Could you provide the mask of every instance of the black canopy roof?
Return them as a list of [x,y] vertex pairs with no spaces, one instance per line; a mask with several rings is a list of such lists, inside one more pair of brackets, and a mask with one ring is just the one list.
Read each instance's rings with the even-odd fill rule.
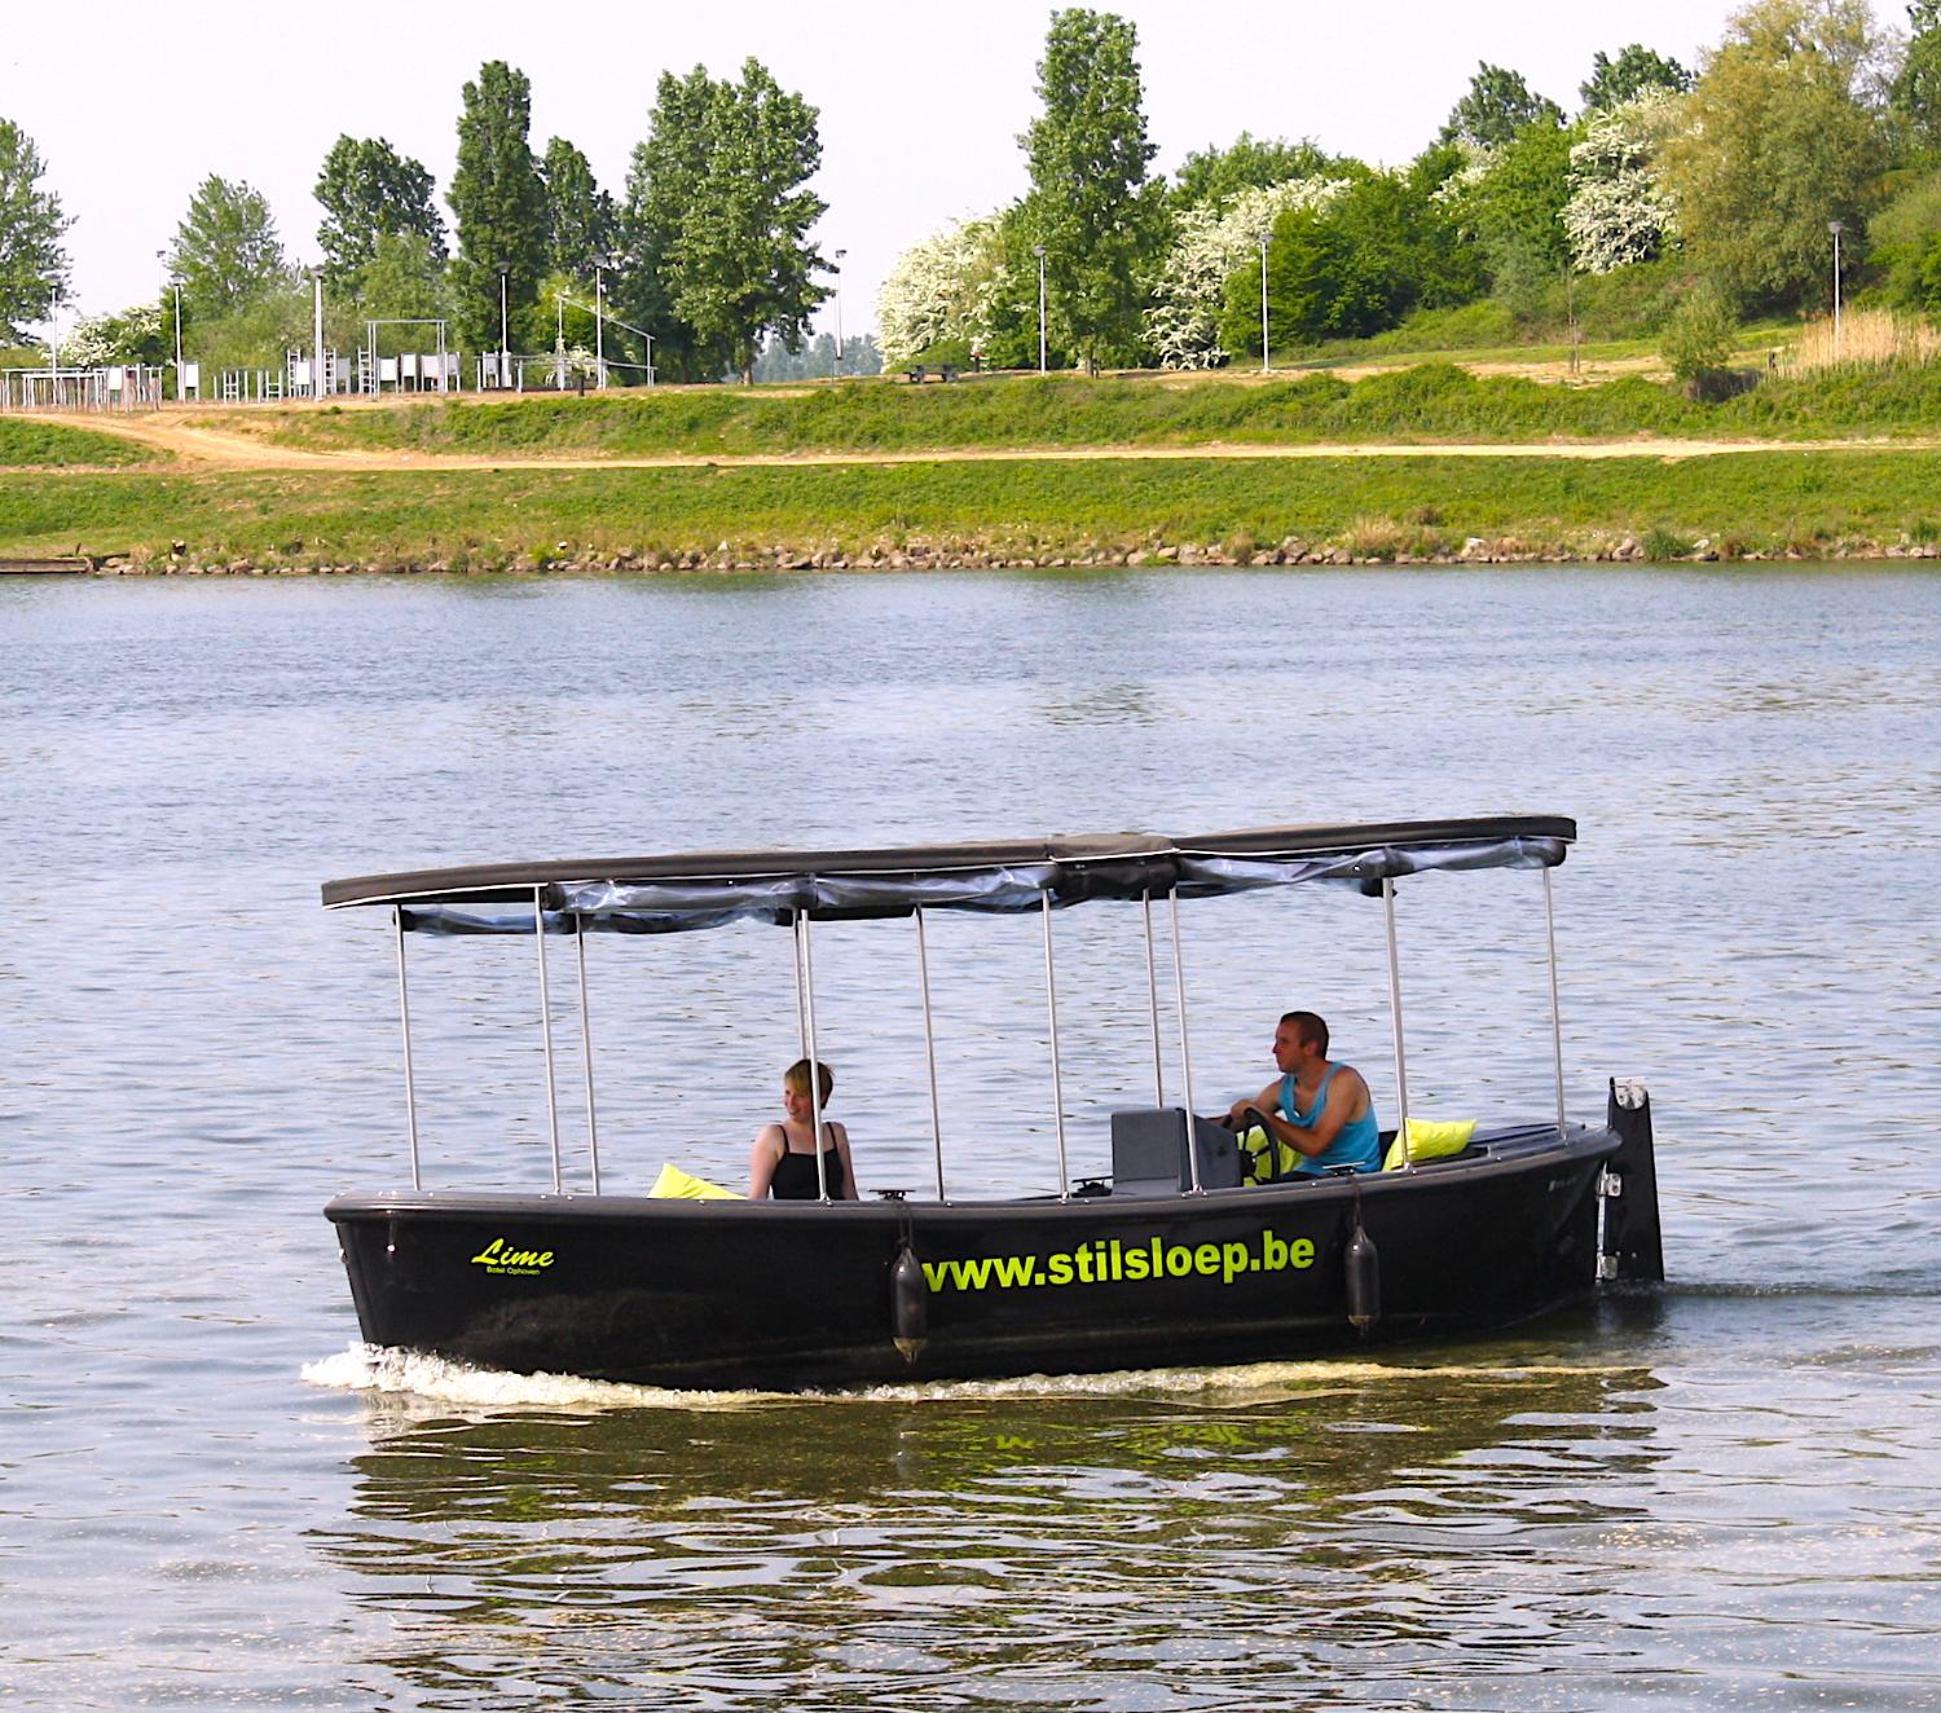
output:
[[1363,883],[1437,869],[1555,866],[1577,833],[1570,817],[1525,815],[1424,821],[1270,827],[1169,838],[1146,834],[1097,835],[895,848],[807,851],[757,850],[485,864],[366,876],[326,882],[321,892],[325,906],[401,906],[406,927],[445,932],[532,932],[535,893],[552,926],[652,933],[707,927],[742,918],[903,916],[919,908],[1013,912],[1098,899],[1212,895],[1318,879]]

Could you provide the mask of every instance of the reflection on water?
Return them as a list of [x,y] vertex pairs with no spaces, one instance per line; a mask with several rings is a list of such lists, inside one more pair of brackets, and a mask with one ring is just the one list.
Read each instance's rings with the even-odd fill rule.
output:
[[1124,682],[1110,682],[1091,686],[1079,694],[1046,702],[1042,717],[1052,726],[1096,726],[1120,728],[1157,725],[1170,715],[1167,705],[1146,685]]
[[496,1707],[563,1690],[693,1705],[810,1702],[853,1705],[1300,1706],[1343,1669],[1361,1682],[1335,1703],[1378,1706],[1399,1682],[1457,1690],[1478,1676],[1584,1668],[1583,1588],[1515,1574],[1564,1534],[1574,1550],[1645,1520],[1635,1489],[1653,1460],[1653,1378],[1646,1368],[1476,1368],[1461,1362],[1414,1368],[1340,1364],[959,1391],[959,1395],[744,1402],[733,1408],[424,1419],[424,1404],[373,1403],[346,1526],[314,1531],[317,1546],[391,1622],[390,1668],[442,1705]]
[[[1941,1301],[1936,859],[1941,840],[1941,581],[1931,570],[1520,569],[658,579],[26,580],[0,588],[0,837],[19,877],[0,940],[0,1135],[10,1213],[0,1383],[0,1700],[10,1709],[643,1706],[1506,1708],[1934,1706],[1941,1616]],[[394,976],[384,922],[318,910],[321,877],[491,858],[1497,812],[1571,812],[1585,835],[1556,879],[1570,1110],[1600,1113],[1613,1072],[1652,1088],[1673,1292],[1652,1316],[1613,1311],[1407,1362],[811,1402],[552,1393],[339,1356],[356,1330],[322,1202],[406,1176]],[[666,1157],[735,1182],[797,1042],[788,935],[757,928],[588,950],[604,1174],[641,1188]],[[1541,889],[1515,874],[1424,878],[1399,907],[1413,1100],[1426,1113],[1545,1113],[1552,1099]],[[1388,1100],[1386,951],[1379,907],[1333,895],[1209,901],[1182,930],[1199,1099],[1260,1086],[1272,1016],[1312,1002]],[[451,944],[413,954],[419,1109],[428,1182],[533,1189],[551,1181],[530,948]],[[957,920],[929,938],[951,1195],[1046,1189],[1054,1176],[1038,926]],[[865,1183],[925,1188],[933,1179],[914,946],[892,923],[817,933],[818,1019]],[[1055,939],[1073,1172],[1104,1169],[1108,1111],[1151,1098],[1144,948],[1136,911],[1061,912]],[[583,1184],[573,978],[555,966],[567,1171]],[[1165,1086],[1183,1086],[1169,1018]]]

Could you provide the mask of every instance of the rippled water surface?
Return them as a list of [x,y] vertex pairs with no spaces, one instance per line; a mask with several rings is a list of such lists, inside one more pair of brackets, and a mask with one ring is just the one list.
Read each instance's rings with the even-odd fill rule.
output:
[[[8,1204],[0,1384],[0,1704],[28,1708],[1029,1707],[1930,1707],[1940,1700],[1941,1112],[1941,581],[1927,573],[1790,571],[836,576],[799,580],[0,583],[0,1142]],[[1590,1117],[1613,1073],[1653,1090],[1671,1287],[1480,1342],[1343,1361],[809,1399],[687,1396],[473,1373],[361,1348],[322,1201],[405,1175],[393,970],[383,923],[316,907],[321,879],[453,860],[1494,812],[1573,813],[1584,837],[1557,878],[1569,1106]],[[591,948],[589,984],[608,1187],[641,1188],[664,1159],[735,1182],[795,1039],[787,936],[756,928]],[[1400,908],[1413,1102],[1423,1110],[1541,1116],[1552,1101],[1540,889],[1530,874],[1410,882]],[[1359,897],[1287,894],[1189,908],[1184,957],[1201,1105],[1263,1083],[1272,1016],[1311,1004],[1392,1109],[1381,918]],[[543,1189],[551,1171],[530,947],[455,941],[413,950],[420,1108],[429,1181]],[[1039,944],[1031,923],[936,921],[931,948],[954,1192],[1040,1190],[1053,1180]],[[930,1183],[928,1112],[908,925],[868,923],[817,934],[818,1026],[866,1187]],[[1142,941],[1132,914],[1105,907],[1058,921],[1064,1080],[1074,1171],[1104,1169],[1104,1112],[1150,1091]],[[568,1174],[584,1182],[575,991],[555,982]]]

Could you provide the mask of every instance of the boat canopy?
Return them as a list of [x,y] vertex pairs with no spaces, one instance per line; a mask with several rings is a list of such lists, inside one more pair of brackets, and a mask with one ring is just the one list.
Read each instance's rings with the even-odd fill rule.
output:
[[1555,816],[1499,816],[1448,820],[1259,828],[1172,838],[1137,833],[865,850],[798,851],[766,850],[478,865],[349,878],[323,885],[325,907],[395,906],[402,930],[450,934],[534,933],[536,908],[547,931],[655,934],[709,928],[744,919],[774,922],[904,917],[928,908],[1012,915],[1095,900],[1214,896],[1318,880],[1352,883],[1373,894],[1383,881],[1435,870],[1556,867],[1577,835],[1574,819]]

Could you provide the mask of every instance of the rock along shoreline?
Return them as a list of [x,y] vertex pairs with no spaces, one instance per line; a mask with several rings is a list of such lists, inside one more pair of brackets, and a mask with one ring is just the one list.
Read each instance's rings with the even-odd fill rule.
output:
[[182,545],[168,554],[142,553],[82,557],[87,570],[97,576],[226,576],[641,574],[743,572],[1101,569],[1150,569],[1166,567],[1450,567],[1542,564],[1562,565],[1927,560],[1941,558],[1941,543],[1852,538],[1774,547],[1735,542],[1626,536],[1593,541],[1537,543],[1522,537],[1469,537],[1460,545],[1417,550],[1351,541],[1309,541],[1293,536],[1270,546],[1154,541],[1132,546],[1086,546],[1068,551],[1024,550],[992,543],[906,541],[851,550],[781,546],[615,552],[561,545],[556,554],[447,557],[388,555],[381,560],[308,562],[198,556]]

